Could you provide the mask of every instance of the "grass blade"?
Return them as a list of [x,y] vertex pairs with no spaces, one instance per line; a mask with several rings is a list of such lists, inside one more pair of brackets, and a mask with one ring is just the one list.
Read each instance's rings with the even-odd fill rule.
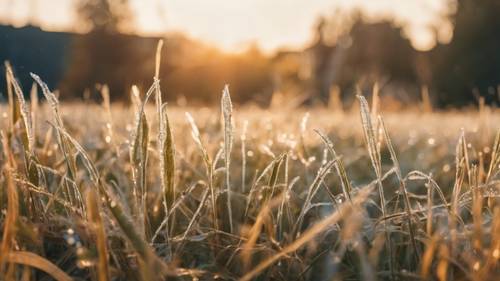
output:
[[336,171],[340,178],[344,195],[350,202],[351,200],[351,196],[350,194],[352,189],[351,184],[348,178],[342,158],[338,157],[338,156],[334,148],[333,142],[324,134],[320,131],[319,130],[315,130],[315,131],[321,138],[329,150],[332,155],[333,159],[338,159],[335,163],[335,167]]
[[32,118],[29,105],[27,103],[24,98],[24,95],[19,84],[15,78],[10,64],[6,63],[6,71],[10,82],[13,87],[18,101],[21,117],[24,124],[24,135],[25,149],[30,155],[34,155],[34,150],[35,138],[32,125]]
[[388,132],[386,128],[385,124],[381,116],[378,116],[379,123],[383,131],[384,136],[386,144],[389,150],[398,179],[400,183],[400,189],[403,195],[404,199],[405,207],[407,214],[407,221],[409,230],[410,238],[413,248],[416,263],[419,263],[420,255],[420,250],[417,244],[414,231],[413,222],[412,223],[413,217],[410,202],[406,186],[406,183],[402,176],[400,165],[398,160]]
[[169,212],[175,199],[175,149],[172,130],[168,116],[166,104],[162,108],[162,113],[163,119],[160,132],[160,139],[161,147],[160,151],[161,155],[160,161],[162,182],[162,188],[164,195],[165,209]]
[[228,85],[225,85],[221,101],[221,107],[223,115],[224,125],[224,148],[226,184],[227,198],[227,202],[228,214],[229,220],[230,232],[233,233],[233,221],[231,201],[231,197],[230,174],[230,158],[233,142],[233,136],[232,113],[232,104],[229,92]]
[[96,238],[96,244],[98,255],[98,262],[97,266],[98,276],[99,281],[106,281],[110,280],[109,275],[108,253],[107,244],[107,239],[105,231],[105,227],[103,223],[101,215],[100,216],[101,210],[99,203],[98,196],[95,190],[89,189],[86,193],[86,201],[88,220],[91,228],[95,234]]
[[29,266],[42,270],[53,278],[58,281],[70,281],[74,279],[72,278],[60,269],[50,261],[34,253],[23,251],[14,251],[16,252],[11,252],[6,255],[6,261],[12,263]]
[[[377,140],[375,132],[373,128],[370,111],[368,104],[366,100],[363,96],[359,95],[357,96],[360,103],[360,110],[365,142],[368,150],[372,165],[375,171],[377,178],[377,182],[380,200],[381,209],[382,213],[382,217],[386,217],[387,214],[385,197],[381,177],[382,179],[381,160],[379,147],[377,144]],[[384,222],[384,226],[386,235],[386,239],[387,251],[390,255],[389,260],[390,268],[392,279],[394,279],[394,265],[392,255],[392,245],[389,230],[385,221]]]

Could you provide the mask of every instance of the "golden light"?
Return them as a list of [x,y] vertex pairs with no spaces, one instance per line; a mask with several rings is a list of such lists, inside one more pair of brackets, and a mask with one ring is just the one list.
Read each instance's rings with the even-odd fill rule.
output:
[[[401,1],[383,0],[318,0],[314,1],[300,0],[241,0],[237,1],[223,0],[200,1],[196,0],[130,0],[130,5],[135,17],[135,25],[138,33],[146,35],[157,35],[169,32],[183,32],[190,36],[229,51],[240,50],[255,42],[265,51],[270,52],[281,47],[302,47],[312,39],[311,30],[320,15],[333,16],[336,10],[350,11],[359,8],[370,18],[393,17],[396,23],[406,26],[404,30],[416,48],[422,50],[431,48],[436,41],[443,42],[449,41],[452,31],[449,23],[442,19],[445,14],[449,12],[448,1],[442,0]],[[29,22],[40,25],[45,29],[55,30],[78,29],[74,24],[75,13],[73,7],[76,0],[8,0],[0,2],[0,18],[2,22],[8,22],[20,27]]]

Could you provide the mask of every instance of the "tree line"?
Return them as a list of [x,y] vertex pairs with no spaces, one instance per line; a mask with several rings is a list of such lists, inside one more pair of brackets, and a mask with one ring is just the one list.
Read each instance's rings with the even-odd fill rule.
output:
[[[302,50],[282,50],[271,56],[262,54],[256,45],[239,54],[228,54],[177,33],[164,38],[166,42],[161,64],[162,86],[168,100],[180,102],[215,103],[224,84],[230,83],[235,102],[254,102],[264,105],[269,104],[273,93],[282,92],[296,97],[303,96],[303,104],[328,103],[333,89],[340,89],[340,98],[346,101],[352,99],[358,88],[369,89],[377,82],[385,93],[404,103],[420,99],[420,90],[425,86],[431,93],[432,101],[436,107],[463,106],[476,102],[481,96],[489,104],[500,104],[500,39],[497,35],[500,28],[500,2],[495,0],[455,0],[455,11],[448,16],[454,27],[452,40],[446,44],[439,44],[430,51],[421,52],[414,49],[399,27],[390,20],[368,22],[360,15],[332,42],[327,41],[332,34],[327,20],[319,20],[314,43]],[[64,57],[55,46],[39,70],[41,75],[49,73],[49,81],[60,90],[61,98],[78,99],[84,96],[96,97],[101,85],[108,84],[113,101],[128,101],[130,87],[135,84],[144,89],[151,84],[154,66],[154,49],[159,38],[145,38],[125,33],[133,24],[133,14],[129,8],[127,0],[94,0],[78,2],[77,9],[80,23],[88,28],[88,34],[72,35],[70,43],[60,37],[54,38],[64,43]],[[23,54],[0,48],[0,55],[7,53],[4,58],[24,62],[13,66],[20,72],[27,72],[30,62],[22,59]]]

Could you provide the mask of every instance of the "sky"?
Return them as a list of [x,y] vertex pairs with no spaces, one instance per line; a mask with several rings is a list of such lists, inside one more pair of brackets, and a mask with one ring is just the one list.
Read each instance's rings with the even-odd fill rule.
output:
[[[451,38],[452,26],[442,18],[450,9],[450,0],[129,0],[135,19],[135,26],[137,33],[145,35],[157,35],[169,32],[182,32],[193,38],[202,40],[227,51],[239,51],[251,44],[256,44],[268,53],[283,47],[296,48],[303,47],[312,40],[314,26],[319,16],[333,17],[337,10],[349,11],[353,9],[360,9],[371,18],[394,17],[397,23],[404,26],[404,32],[410,39],[414,47],[421,50],[430,49],[436,41],[445,42]],[[75,24],[74,0],[0,0],[0,22],[22,26],[29,22],[41,26],[47,30],[73,30],[78,28]]]

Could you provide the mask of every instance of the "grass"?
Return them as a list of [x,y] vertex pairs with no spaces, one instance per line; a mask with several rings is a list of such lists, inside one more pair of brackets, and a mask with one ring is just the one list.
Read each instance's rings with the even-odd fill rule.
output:
[[0,224],[1,230],[0,277],[6,280],[161,280],[171,278],[178,280],[448,280],[494,280],[500,273],[500,178],[500,117],[498,109],[481,104],[479,110],[432,112],[427,104],[424,111],[416,107],[406,112],[382,112],[383,102],[376,86],[371,110],[365,97],[358,96],[359,102],[350,112],[321,108],[280,108],[260,109],[249,106],[232,108],[229,87],[223,90],[220,108],[191,108],[166,105],[162,101],[157,68],[153,85],[143,96],[135,86],[131,93],[131,106],[110,104],[107,87],[101,87],[103,104],[62,104],[37,75],[32,76],[37,85],[30,93],[33,98],[39,88],[47,101],[41,104],[34,98],[28,103],[7,64],[8,104],[0,107],[1,129]]

